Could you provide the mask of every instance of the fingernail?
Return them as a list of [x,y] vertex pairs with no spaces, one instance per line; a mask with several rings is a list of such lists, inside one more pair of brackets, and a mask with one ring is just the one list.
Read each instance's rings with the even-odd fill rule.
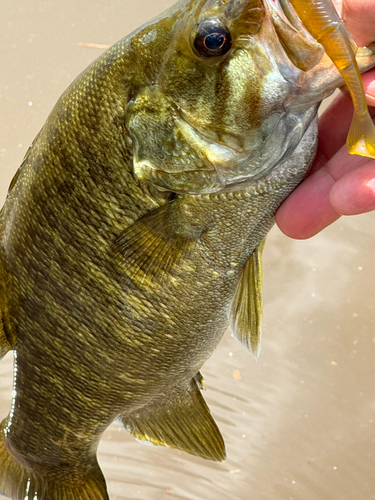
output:
[[366,88],[366,97],[367,103],[371,106],[375,106],[375,80],[374,80],[368,84]]
[[368,188],[369,187],[375,194],[375,178],[374,179],[370,179],[366,184]]

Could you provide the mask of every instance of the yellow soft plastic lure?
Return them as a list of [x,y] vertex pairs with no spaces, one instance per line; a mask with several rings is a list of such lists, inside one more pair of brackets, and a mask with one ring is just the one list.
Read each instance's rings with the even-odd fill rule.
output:
[[351,95],[354,107],[354,115],[347,138],[346,145],[349,153],[368,157],[375,158],[375,128],[368,110],[365,95],[359,70],[355,57],[357,50],[357,46],[341,20],[331,0],[290,0],[290,1],[303,24],[313,37],[322,44],[327,54],[338,69],[348,88]]

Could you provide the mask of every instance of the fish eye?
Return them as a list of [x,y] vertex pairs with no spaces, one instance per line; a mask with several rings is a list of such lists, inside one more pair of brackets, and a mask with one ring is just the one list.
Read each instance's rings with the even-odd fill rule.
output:
[[212,19],[206,20],[198,24],[196,31],[194,31],[192,39],[192,46],[194,51],[199,57],[206,58],[222,56],[228,52],[232,46],[231,34],[225,25],[219,19]]

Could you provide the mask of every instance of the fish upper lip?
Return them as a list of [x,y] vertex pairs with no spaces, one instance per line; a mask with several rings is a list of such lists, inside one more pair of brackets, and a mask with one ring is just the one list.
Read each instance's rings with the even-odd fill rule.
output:
[[191,145],[203,153],[208,164],[220,175],[223,168],[229,168],[235,162],[239,161],[245,153],[244,149],[237,150],[226,144],[218,141],[208,136],[201,130],[196,127],[196,125],[189,115],[183,108],[172,101],[176,107],[178,120],[182,123],[181,131],[189,141]]
[[171,100],[176,109],[181,120],[187,123],[187,125],[191,127],[195,132],[201,136],[207,141],[211,143],[214,143],[229,149],[233,151],[234,154],[239,154],[243,153],[244,149],[240,146],[237,148],[230,146],[223,142],[214,139],[205,133],[207,127],[199,127],[196,121],[188,111],[187,111],[173,100]]

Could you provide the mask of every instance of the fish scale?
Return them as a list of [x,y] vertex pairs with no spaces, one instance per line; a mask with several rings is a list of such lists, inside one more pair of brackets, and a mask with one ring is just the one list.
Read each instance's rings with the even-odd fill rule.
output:
[[[115,418],[138,440],[179,449],[217,462],[225,458],[224,440],[202,396],[202,366],[213,353],[229,323],[246,348],[258,358],[260,350],[262,309],[261,253],[277,207],[303,179],[315,155],[317,136],[316,114],[320,99],[343,82],[331,62],[325,60],[305,71],[295,65],[300,53],[292,52],[296,29],[277,28],[274,14],[258,0],[183,0],[109,49],[74,81],[56,104],[14,178],[0,217],[0,355],[12,349],[16,355],[12,410],[0,427],[0,492],[16,500],[108,499],[104,479],[95,457],[102,433]],[[215,37],[205,47],[206,20],[232,42],[215,45]],[[304,51],[311,50],[316,60],[316,44],[301,30]],[[370,57],[361,65],[362,71],[375,63]]]

